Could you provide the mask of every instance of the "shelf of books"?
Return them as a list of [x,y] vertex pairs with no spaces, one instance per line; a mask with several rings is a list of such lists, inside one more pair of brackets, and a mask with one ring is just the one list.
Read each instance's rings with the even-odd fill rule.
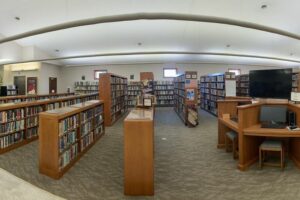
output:
[[236,76],[236,96],[243,96],[248,97],[249,95],[249,74],[242,74],[244,75],[240,75]]
[[[51,99],[47,99],[28,102],[10,103],[5,103],[0,105],[0,154],[1,154],[19,147],[35,140],[38,138],[38,129],[39,123],[38,114],[43,111],[52,110],[63,106],[63,102],[65,102],[64,96],[63,98]],[[80,101],[82,102],[86,99],[87,95],[78,95],[73,97],[73,103]],[[98,98],[98,95],[90,95],[89,101],[90,100]],[[68,97],[71,101],[71,97]]]
[[174,105],[174,85],[173,81],[154,81],[153,84],[153,88],[154,94],[156,97],[157,104],[154,106],[169,107],[173,107]]
[[298,92],[299,90],[299,82],[300,84],[299,79],[299,72],[293,72],[292,77],[292,92]]
[[198,105],[201,105],[201,81],[199,80],[197,81],[198,91]]
[[98,81],[77,81],[76,83],[75,81],[74,88],[75,94],[85,94],[94,93],[99,91],[98,87],[99,85]]
[[192,72],[188,71],[190,72],[184,72],[186,73],[178,76],[179,77],[174,78],[174,109],[177,114],[184,124],[190,126],[188,127],[193,127],[197,125],[198,125],[198,115],[197,94],[197,72]]
[[132,81],[128,84],[127,89],[128,87],[128,107],[132,107],[136,105],[137,97],[138,96],[142,95],[142,83],[139,81]]
[[40,135],[39,142],[39,171],[43,174],[55,179],[59,179],[95,144],[97,140],[99,140],[105,131],[104,126],[104,106],[103,101],[97,100],[92,101],[88,101],[84,103],[76,104],[71,106],[40,113],[39,116],[40,124],[39,131]]
[[128,108],[127,103],[128,98],[127,93],[127,79],[128,78],[117,75],[110,73],[104,73],[106,74],[101,74],[99,80],[99,93],[100,99],[104,101],[105,103],[104,107],[105,121],[105,126],[110,126],[114,123],[127,112]]
[[8,85],[6,86],[0,86],[0,96],[14,96],[18,94],[17,89],[15,85]]
[[236,96],[236,78],[234,73],[228,72],[224,72],[226,73],[216,74],[212,74],[205,76],[201,76],[200,79],[201,84],[200,88],[201,94],[201,108],[214,115],[217,116],[217,101],[225,99],[226,96]]
[[45,99],[53,99],[63,97],[69,96],[73,96],[75,94],[73,93],[60,93],[58,94],[51,94],[33,95],[22,95],[14,96],[0,97],[0,103],[9,103],[24,102],[40,100]]

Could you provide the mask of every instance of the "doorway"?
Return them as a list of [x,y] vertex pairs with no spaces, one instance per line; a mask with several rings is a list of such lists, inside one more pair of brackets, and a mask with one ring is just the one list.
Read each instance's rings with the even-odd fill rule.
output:
[[49,77],[49,94],[53,94],[57,93],[57,78],[55,77]]
[[14,85],[16,86],[17,90],[17,95],[25,95],[26,93],[26,77],[24,76],[14,76]]

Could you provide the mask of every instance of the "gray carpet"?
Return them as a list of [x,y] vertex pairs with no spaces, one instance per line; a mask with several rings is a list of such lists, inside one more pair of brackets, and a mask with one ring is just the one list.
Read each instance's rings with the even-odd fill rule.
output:
[[204,111],[200,111],[200,124],[195,128],[186,128],[171,108],[161,108],[156,111],[155,124],[155,197],[124,197],[123,192],[123,143],[122,120],[118,121],[113,127],[106,129],[106,134],[78,163],[59,180],[53,180],[38,173],[38,141],[0,156],[0,167],[25,180],[56,195],[72,200],[99,199],[131,199],[180,200],[184,199],[195,200],[216,200],[220,199],[231,200],[254,200],[259,199],[286,200],[300,199],[300,170],[290,161],[283,173],[279,168],[265,168],[261,170],[255,165],[245,172],[241,172],[236,169],[237,161],[232,159],[232,154],[216,148],[217,140],[217,119]]

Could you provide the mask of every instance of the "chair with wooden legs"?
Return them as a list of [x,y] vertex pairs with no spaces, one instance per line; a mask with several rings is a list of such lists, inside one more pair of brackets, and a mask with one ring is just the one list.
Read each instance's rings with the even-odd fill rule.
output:
[[230,152],[229,147],[229,143],[231,140],[232,145],[233,159],[236,159],[238,156],[238,149],[237,151],[238,143],[238,134],[236,132],[232,131],[228,131],[227,133],[226,131],[225,142],[225,148],[226,152]]
[[[261,170],[263,166],[263,165],[280,167],[283,171],[284,167],[284,160],[285,162],[284,155],[284,147],[281,140],[266,140],[260,145],[259,150],[259,166]],[[279,152],[280,154],[280,163],[264,162],[266,158],[266,152],[269,152],[267,151],[275,152]]]

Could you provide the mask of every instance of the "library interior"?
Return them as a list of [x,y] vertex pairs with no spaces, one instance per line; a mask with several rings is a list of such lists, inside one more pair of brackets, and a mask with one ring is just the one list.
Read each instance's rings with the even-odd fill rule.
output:
[[2,0],[0,10],[0,200],[154,200],[300,200],[300,26],[298,22],[300,0],[117,0]]

